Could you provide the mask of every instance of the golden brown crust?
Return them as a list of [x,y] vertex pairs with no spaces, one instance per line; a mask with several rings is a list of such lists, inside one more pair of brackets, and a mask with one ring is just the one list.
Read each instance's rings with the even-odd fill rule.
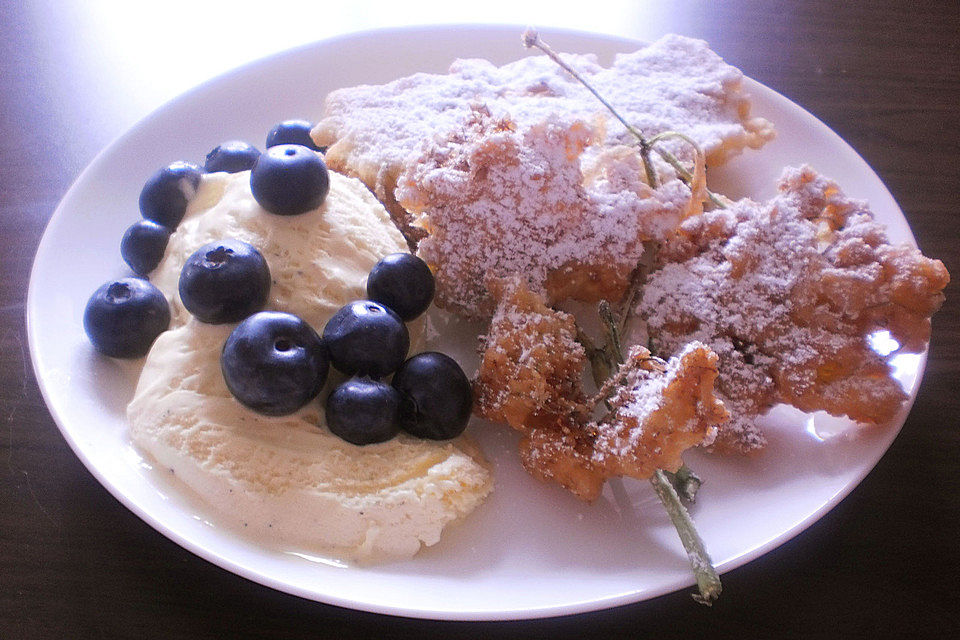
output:
[[[327,156],[330,167],[360,177],[386,205],[395,223],[437,273],[438,305],[464,315],[484,317],[496,312],[477,388],[480,413],[526,431],[524,451],[579,451],[583,429],[578,414],[585,398],[576,373],[584,365],[571,320],[548,308],[567,299],[619,301],[647,240],[660,241],[661,270],[654,273],[640,308],[658,353],[675,353],[693,340],[704,340],[721,360],[717,387],[734,415],[716,436],[714,451],[751,453],[766,443],[754,420],[779,401],[807,411],[823,410],[867,423],[887,422],[907,398],[885,359],[870,348],[868,334],[887,329],[903,351],[921,351],[929,338],[931,316],[940,306],[949,276],[941,262],[924,258],[915,248],[891,245],[864,204],[843,196],[837,185],[807,168],[787,169],[779,185],[780,194],[768,203],[737,202],[728,209],[703,213],[705,181],[702,154],[696,156],[692,189],[667,175],[657,190],[644,184],[638,152],[607,115],[567,109],[581,98],[562,73],[556,79],[542,69],[524,79],[538,63],[531,59],[499,70],[482,61],[459,61],[448,76],[415,75],[388,85],[341,90],[328,97],[327,113],[312,134],[319,144],[332,144]],[[735,124],[733,137],[715,134],[703,149],[709,162],[747,146],[758,147],[774,135],[768,121],[752,118],[737,73],[692,41],[669,36],[649,49],[618,60],[615,72],[644,76],[653,68],[701,77],[707,68],[724,78],[710,124]],[[489,283],[522,273],[525,294],[516,294],[513,312],[528,314],[523,327],[507,328],[497,296],[488,294]],[[593,463],[584,458],[567,477],[586,494]],[[608,71],[584,58],[581,71],[602,83],[612,79]],[[531,352],[545,368],[537,371],[521,359]],[[565,105],[562,118],[543,110],[545,104]],[[622,83],[610,82],[603,94],[623,92]],[[626,92],[613,102],[629,104],[637,92]],[[557,427],[554,435],[530,431],[543,425]],[[431,117],[408,118],[410,106]],[[558,355],[541,353],[555,339]],[[707,114],[697,111],[690,123]]]
[[626,288],[630,271],[643,251],[636,213],[584,188],[578,158],[593,137],[593,130],[582,122],[570,126],[549,122],[517,132],[513,121],[493,118],[481,108],[468,126],[451,137],[427,148],[424,155],[401,177],[397,191],[398,200],[408,210],[421,214],[420,223],[429,234],[419,246],[418,254],[435,270],[437,285],[436,305],[469,316],[490,316],[494,304],[487,292],[488,280],[522,272],[535,291],[546,294],[549,303],[571,296],[584,301],[619,298]]
[[[425,143],[454,134],[470,120],[470,111],[478,104],[499,116],[509,114],[522,130],[543,122],[553,114],[567,124],[579,121],[601,124],[603,146],[634,143],[630,135],[581,84],[545,56],[523,58],[499,68],[482,59],[455,60],[447,74],[418,73],[381,85],[364,85],[332,91],[326,98],[323,116],[311,133],[316,144],[327,147],[331,168],[363,180],[385,205],[408,239],[419,232],[393,197],[398,178]],[[724,62],[701,41],[670,34],[634,52],[617,56],[610,68],[598,65],[593,56],[565,55],[565,59],[579,70],[628,120],[641,127],[648,136],[668,130],[681,131],[701,144],[709,163],[717,165],[746,148],[759,148],[774,137],[773,125],[764,119],[750,116],[750,102],[743,88],[742,73]],[[688,150],[681,145],[672,150],[682,155]]]
[[598,421],[587,416],[599,399],[586,400],[581,383],[586,363],[583,347],[576,342],[576,327],[571,316],[548,308],[541,297],[529,290],[522,278],[516,277],[495,282],[492,290],[499,304],[484,343],[483,357],[475,384],[476,412],[485,418],[506,423],[524,434],[520,444],[521,463],[533,476],[557,483],[584,500],[595,500],[608,478],[620,476],[647,478],[657,469],[677,469],[682,451],[712,439],[717,425],[729,417],[721,402],[713,394],[713,383],[717,375],[717,357],[706,346],[694,344],[668,363],[658,360],[642,347],[634,347],[614,378],[616,391],[609,401],[609,411]]
[[454,134],[428,145],[400,179],[397,194],[400,204],[419,216],[418,222],[428,233],[417,252],[435,271],[437,283],[436,305],[462,315],[484,317],[493,313],[494,303],[487,291],[488,280],[522,273],[535,293],[543,294],[550,305],[570,299],[588,302],[621,300],[647,240],[669,237],[684,218],[701,211],[702,202],[678,179],[665,180],[656,190],[644,184],[637,148],[596,149],[596,130],[583,122],[563,123],[550,119],[520,131],[510,118],[493,118],[485,108],[477,107],[469,124]]
[[765,444],[753,419],[780,401],[806,411],[822,410],[863,423],[888,423],[907,400],[886,359],[871,348],[870,335],[886,329],[905,352],[922,350],[929,336],[930,316],[940,305],[949,276],[940,261],[928,259],[912,246],[892,245],[863,202],[847,198],[834,183],[807,167],[787,169],[778,184],[779,194],[767,203],[744,202],[688,220],[662,253],[668,263],[649,277],[639,308],[657,348],[668,354],[693,339],[703,340],[721,356],[719,388],[735,417],[718,436],[718,449],[748,452]]
[[717,356],[703,345],[693,344],[678,357],[666,363],[650,356],[649,351],[641,347],[634,347],[618,375],[627,378],[611,401],[612,410],[599,420],[582,424],[573,420],[530,431],[521,444],[521,460],[525,468],[536,477],[558,483],[582,499],[592,501],[598,497],[606,480],[613,477],[649,478],[657,469],[674,471],[683,464],[681,454],[688,449],[710,441],[718,426],[728,419],[729,415],[723,404],[714,394],[713,385],[717,375]]
[[586,412],[586,399],[581,382],[586,360],[583,348],[576,340],[576,328],[573,316],[548,309],[541,297],[534,294],[519,276],[491,281],[492,295],[500,301],[483,342],[484,347],[480,366],[474,384],[477,414],[493,421],[505,423],[519,431],[553,423],[568,416]]

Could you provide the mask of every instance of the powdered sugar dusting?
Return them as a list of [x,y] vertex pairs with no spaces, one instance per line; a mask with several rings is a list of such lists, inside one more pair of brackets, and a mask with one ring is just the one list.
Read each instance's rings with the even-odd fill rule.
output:
[[[558,483],[585,500],[595,500],[607,478],[624,475],[646,479],[658,468],[674,469],[681,464],[681,452],[711,439],[718,424],[728,416],[713,390],[718,358],[704,344],[692,344],[667,363],[652,357],[644,347],[632,346],[626,362],[594,399],[585,399],[581,381],[586,363],[585,349],[577,340],[577,328],[571,315],[548,308],[541,297],[530,291],[521,277],[494,281],[493,294],[499,302],[488,333],[482,341],[483,353],[474,388],[478,415],[507,424],[525,435],[520,445],[521,464],[534,476]],[[615,389],[605,416],[593,422],[588,415]]]
[[[500,67],[481,59],[455,60],[446,76],[420,73],[383,85],[368,85],[334,91],[327,98],[324,116],[312,134],[320,145],[342,144],[350,149],[350,163],[357,172],[361,166],[399,163],[437,135],[444,136],[466,123],[472,104],[483,103],[497,116],[508,114],[523,128],[543,121],[552,114],[567,120],[604,121],[609,142],[627,141],[627,133],[582,85],[545,56],[530,56]],[[634,53],[618,55],[610,68],[600,66],[593,55],[563,55],[564,60],[577,70],[631,122],[649,136],[668,129],[679,130],[694,138],[714,161],[747,146],[757,148],[773,136],[771,124],[759,118],[750,118],[748,101],[742,90],[742,72],[724,62],[702,41],[669,34]],[[342,150],[332,149],[334,157]]]
[[[677,383],[679,373],[700,355],[710,359],[708,347],[700,342],[691,342],[683,347],[678,354],[661,366],[653,365],[633,368],[617,391],[616,395],[610,400],[612,415],[598,424],[598,443],[595,449],[595,455],[619,458],[630,455],[642,446],[641,440],[651,425],[651,416],[658,411],[663,411],[668,400],[664,393],[670,386]],[[722,419],[697,425],[702,415],[692,412],[682,424],[675,424],[671,427],[679,432],[701,430],[701,441],[708,445],[712,443],[717,431],[716,423]],[[658,445],[653,452],[658,455],[662,454],[662,448]],[[650,357],[647,352],[640,357]],[[630,424],[633,428],[623,428]]]
[[[396,197],[409,211],[424,213],[419,222],[429,234],[419,245],[419,255],[435,269],[438,289],[437,304],[465,315],[489,315],[494,309],[486,288],[491,279],[521,274],[536,293],[545,295],[549,305],[570,298],[588,301],[620,299],[643,250],[643,240],[665,237],[678,226],[691,204],[691,190],[675,179],[655,191],[642,183],[637,150],[620,146],[621,153],[591,153],[588,178],[581,169],[580,155],[596,137],[596,131],[582,121],[567,125],[553,117],[521,131],[511,119],[494,119],[485,108],[476,108],[473,121],[448,138],[431,145],[400,179]],[[636,170],[631,178],[624,174]]]
[[[864,422],[885,422],[893,417],[906,397],[883,358],[871,349],[866,336],[876,329],[889,328],[903,345],[922,345],[928,332],[929,314],[935,310],[947,277],[941,263],[923,257],[915,248],[891,245],[863,202],[846,198],[835,184],[807,167],[786,169],[779,183],[780,194],[763,205],[745,199],[728,208],[685,220],[676,239],[666,247],[664,254],[673,261],[649,276],[638,308],[660,353],[671,353],[691,340],[702,340],[720,356],[718,387],[735,418],[721,430],[717,443],[722,448],[747,451],[764,445],[753,419],[777,402],[786,402],[806,411],[823,410]],[[905,287],[910,287],[915,309],[908,311],[897,301]]]
[[486,336],[482,337],[483,354],[474,387],[476,400],[475,412],[489,419],[504,422],[519,430],[531,429],[540,424],[552,424],[571,415],[586,412],[582,378],[586,357],[583,347],[576,340],[576,325],[572,315],[547,308],[542,298],[529,290],[524,279],[515,276],[492,282],[492,292],[498,304]]
[[616,376],[619,383],[614,397],[609,401],[611,409],[601,420],[587,424],[568,422],[548,428],[533,429],[521,444],[521,458],[526,468],[539,477],[558,482],[586,500],[596,498],[606,478],[621,476],[648,478],[658,469],[675,470],[682,464],[681,454],[687,449],[712,440],[718,425],[728,418],[727,410],[713,392],[718,357],[703,344],[691,344],[668,362],[651,357],[648,350],[634,346]]

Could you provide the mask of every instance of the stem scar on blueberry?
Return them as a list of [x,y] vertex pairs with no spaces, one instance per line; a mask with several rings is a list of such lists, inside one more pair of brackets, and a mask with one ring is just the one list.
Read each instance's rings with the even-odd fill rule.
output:
[[168,303],[162,292],[144,279],[129,277],[102,284],[91,296],[84,310],[83,327],[94,347],[106,356],[118,358],[138,358],[146,354],[154,340],[169,327],[170,315]]
[[233,253],[231,249],[223,246],[219,246],[205,254],[205,264],[211,267],[219,267],[226,263],[226,262]]
[[130,288],[126,283],[120,282],[116,282],[111,284],[108,290],[107,295],[111,302],[121,302],[130,298],[131,294]]
[[240,321],[262,308],[269,297],[271,278],[268,264],[256,247],[236,239],[228,238],[209,243],[196,250],[183,265],[178,283],[178,290],[183,307],[201,321],[214,324]]

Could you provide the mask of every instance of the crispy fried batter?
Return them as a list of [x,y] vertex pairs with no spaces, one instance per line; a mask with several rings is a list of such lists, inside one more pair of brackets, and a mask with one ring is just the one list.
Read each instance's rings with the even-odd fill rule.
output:
[[597,499],[607,478],[621,476],[647,478],[657,469],[674,470],[682,464],[680,453],[713,438],[717,426],[729,417],[722,403],[712,394],[718,357],[702,344],[692,344],[668,363],[652,358],[646,349],[635,346],[615,377],[617,383],[608,414],[592,422],[587,413],[599,400],[585,401],[581,380],[585,364],[584,350],[576,341],[576,330],[570,315],[548,309],[541,298],[527,288],[520,277],[495,283],[494,294],[500,301],[485,343],[485,348],[475,387],[479,415],[506,423],[525,434],[520,446],[522,464],[535,477],[556,482],[586,501]]
[[[660,187],[648,187],[634,142],[579,83],[544,58],[528,58],[499,68],[480,60],[456,61],[447,76],[417,74],[385,85],[356,87],[329,94],[324,118],[311,134],[320,145],[331,145],[326,157],[331,168],[360,176],[384,203],[410,243],[436,272],[437,305],[466,316],[494,317],[476,387],[479,413],[524,431],[523,461],[535,475],[556,480],[583,497],[595,496],[608,474],[644,475],[653,469],[643,461],[669,466],[676,457],[637,445],[644,458],[619,449],[626,471],[596,457],[617,448],[603,433],[604,422],[587,423],[589,405],[579,381],[585,361],[572,318],[548,308],[567,299],[619,301],[648,241],[659,242],[659,269],[650,274],[636,311],[646,320],[657,353],[684,353],[672,373],[721,367],[716,386],[734,415],[718,432],[715,450],[754,452],[766,443],[754,419],[779,401],[872,424],[890,421],[906,399],[886,360],[869,348],[868,335],[887,329],[906,352],[924,349],[949,276],[942,264],[907,246],[892,246],[863,203],[845,197],[834,183],[805,168],[785,170],[777,196],[763,205],[745,199],[726,209],[703,213],[706,162],[717,162],[745,147],[757,148],[774,136],[770,123],[750,116],[739,73],[697,41],[669,36],[604,68],[588,57],[571,56],[567,60],[648,136],[671,128],[681,131],[700,147],[696,154],[672,138],[658,141],[694,164],[689,187],[659,163]],[[621,418],[622,432],[665,434],[646,418],[631,427]],[[686,389],[712,390],[713,377],[690,375]],[[718,422],[718,412],[705,409],[701,426]],[[705,342],[704,352],[686,347],[693,341]],[[715,406],[702,393],[698,407]],[[677,452],[690,445],[678,436]]]
[[[474,104],[483,104],[498,117],[509,114],[523,130],[556,114],[565,122],[601,120],[605,144],[633,143],[626,131],[581,84],[545,56],[532,56],[498,67],[483,59],[455,60],[447,74],[418,73],[381,85],[364,85],[332,91],[327,97],[323,117],[311,134],[318,145],[329,146],[326,157],[329,168],[362,179],[386,207],[403,232],[415,243],[423,231],[410,224],[409,216],[393,195],[397,179],[424,143],[462,129]],[[750,103],[743,87],[743,73],[723,61],[702,41],[670,34],[634,52],[617,56],[610,68],[598,65],[594,56],[564,55],[564,59],[590,81],[632,124],[651,136],[666,130],[678,130],[696,140],[714,165],[748,147],[757,149],[775,136],[770,122],[750,115]]]
[[894,417],[907,398],[885,359],[870,348],[869,334],[887,329],[905,352],[923,349],[930,334],[930,316],[940,305],[949,277],[941,261],[925,258],[915,247],[892,245],[863,202],[847,198],[835,184],[807,167],[786,169],[779,183],[779,194],[764,205],[744,199],[730,208],[687,219],[676,239],[662,251],[668,263],[649,277],[638,310],[647,321],[656,348],[670,354],[692,340],[702,340],[720,355],[719,389],[735,417],[717,436],[718,449],[748,452],[765,444],[754,418],[778,402],[786,402],[806,411],[822,410],[863,423],[885,423]]
[[514,277],[491,281],[492,295],[500,302],[484,339],[482,359],[474,384],[476,414],[493,421],[506,423],[520,430],[552,425],[558,420],[573,415],[586,415],[588,411],[582,380],[586,359],[583,347],[576,341],[576,325],[571,315],[547,308],[542,297],[530,291],[523,279]]
[[682,465],[681,453],[689,448],[711,442],[718,427],[730,417],[722,402],[714,395],[713,388],[717,372],[717,356],[701,343],[692,343],[668,363],[655,358],[644,347],[634,346],[617,376],[622,381],[611,402],[612,410],[600,420],[584,424],[574,420],[560,421],[547,427],[528,430],[520,445],[522,463],[531,474],[542,479],[556,482],[584,500],[597,499],[607,478],[623,476],[646,479],[658,469],[674,471]]
[[702,205],[678,179],[668,180],[655,191],[642,182],[637,149],[590,150],[587,177],[581,171],[581,155],[595,139],[595,131],[583,121],[567,125],[551,119],[519,132],[511,119],[493,119],[485,109],[477,108],[474,120],[454,135],[428,146],[425,152],[400,179],[397,196],[404,208],[422,215],[420,223],[430,233],[419,246],[419,255],[435,269],[438,305],[468,316],[490,316],[494,305],[487,291],[488,280],[522,272],[535,292],[545,295],[549,305],[570,298],[587,301],[620,300],[643,250],[643,240],[670,237],[684,217],[700,212]]

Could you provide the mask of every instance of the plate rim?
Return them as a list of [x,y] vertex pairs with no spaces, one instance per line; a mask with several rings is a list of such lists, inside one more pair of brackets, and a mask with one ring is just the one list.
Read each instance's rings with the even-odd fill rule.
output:
[[[25,309],[25,320],[32,369],[48,412],[73,453],[101,485],[126,508],[156,531],[190,553],[242,578],[308,600],[365,612],[420,619],[475,621],[517,620],[566,616],[643,602],[695,585],[693,578],[667,581],[657,589],[636,590],[598,599],[586,599],[549,606],[451,611],[404,607],[339,597],[331,593],[318,594],[262,574],[229,557],[195,543],[153,515],[106,478],[102,471],[86,456],[62,415],[54,410],[49,381],[42,376],[37,347],[37,323],[32,320],[38,311],[36,273],[44,255],[49,252],[54,223],[65,215],[71,201],[92,174],[130,138],[148,127],[167,110],[187,102],[211,87],[264,66],[280,64],[282,60],[319,47],[336,46],[338,42],[436,31],[467,30],[482,33],[522,32],[524,26],[508,23],[439,23],[369,29],[345,33],[303,44],[247,62],[218,74],[161,103],[115,137],[88,162],[63,195],[45,225],[31,265]],[[751,562],[790,541],[822,518],[858,487],[886,454],[904,426],[921,385],[927,362],[927,349],[919,357],[916,382],[894,425],[889,426],[878,455],[864,467],[854,480],[849,481],[818,508],[784,531],[717,566],[721,574]],[[896,206],[895,213],[906,222],[907,241],[916,246],[916,239],[901,207],[869,163],[847,142],[819,118],[777,91],[745,75],[744,82],[752,94],[764,93],[764,99],[782,102],[816,124],[847,152],[857,159]],[[642,40],[616,35],[569,28],[544,27],[540,31],[608,42],[625,47],[645,44]]]

